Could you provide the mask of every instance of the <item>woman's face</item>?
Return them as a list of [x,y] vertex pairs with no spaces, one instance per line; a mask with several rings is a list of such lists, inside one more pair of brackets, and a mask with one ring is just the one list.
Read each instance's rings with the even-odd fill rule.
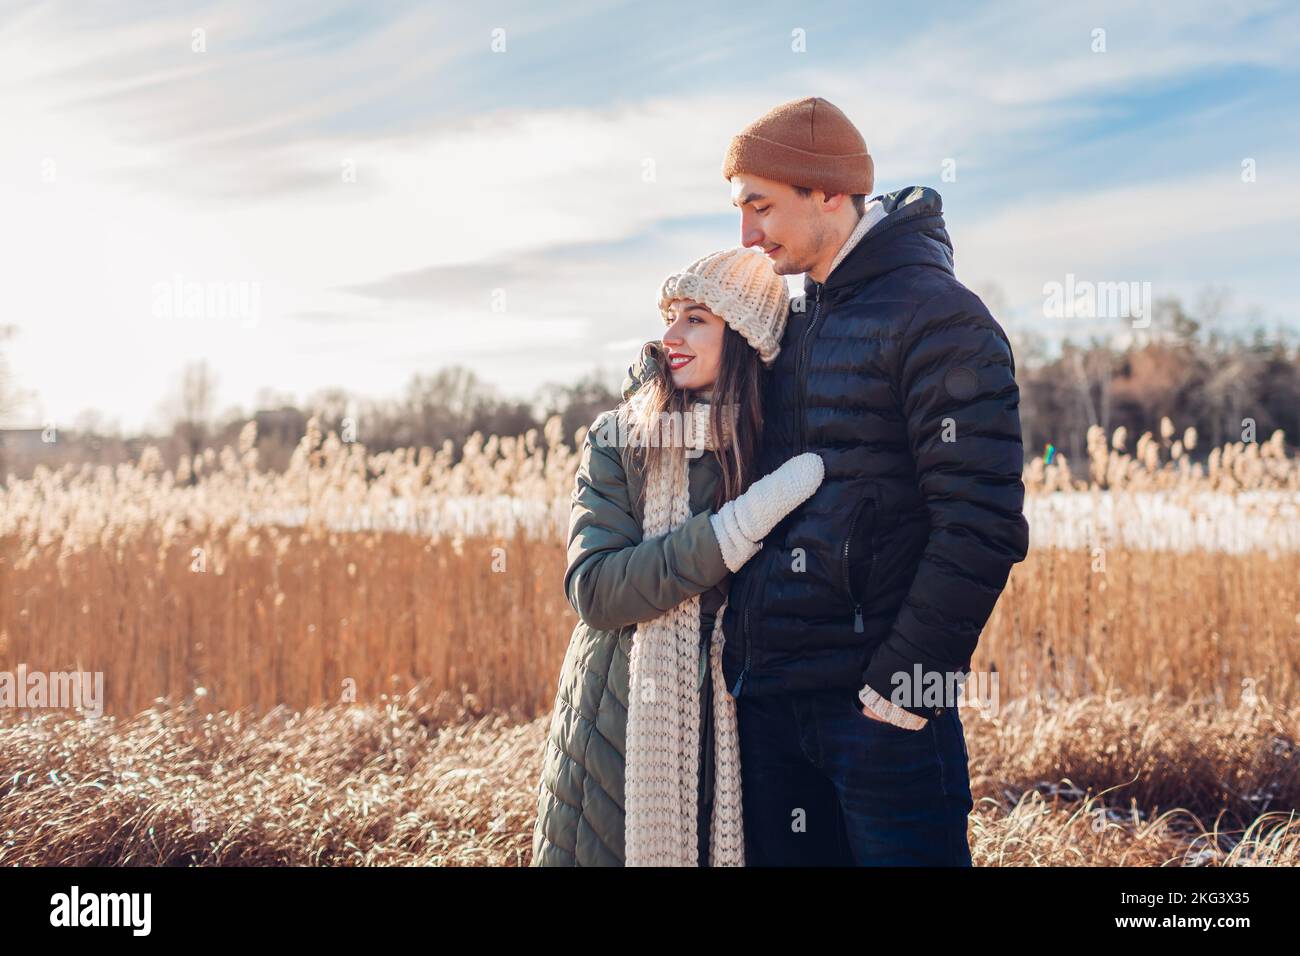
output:
[[666,325],[662,338],[663,345],[668,355],[671,378],[675,387],[681,389],[704,389],[712,387],[716,382],[720,367],[725,327],[724,320],[696,301],[687,299],[676,299],[669,303],[669,317],[665,318]]

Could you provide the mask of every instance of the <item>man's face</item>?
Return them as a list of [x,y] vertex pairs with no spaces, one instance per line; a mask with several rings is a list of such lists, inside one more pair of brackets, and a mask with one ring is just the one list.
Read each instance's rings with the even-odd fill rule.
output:
[[808,197],[801,197],[791,185],[749,174],[738,174],[731,177],[732,201],[741,211],[741,244],[746,247],[759,247],[768,255],[777,274],[786,275],[805,273],[811,268],[832,240],[831,218],[822,208],[823,192],[814,189]]

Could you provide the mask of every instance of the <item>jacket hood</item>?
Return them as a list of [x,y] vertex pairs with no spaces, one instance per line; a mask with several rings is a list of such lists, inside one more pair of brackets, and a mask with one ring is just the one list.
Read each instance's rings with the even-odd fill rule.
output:
[[[658,373],[667,381],[670,375],[665,352],[659,340],[652,340],[643,344],[637,359],[629,366],[621,387],[622,399],[626,401],[648,380],[656,375],[655,363],[659,365]],[[712,389],[696,391],[694,398],[698,402],[709,403],[713,400]]]
[[[886,216],[866,233],[821,285],[825,290],[834,289],[877,277],[898,268],[915,265],[930,265],[953,275],[953,249],[942,215],[942,202],[939,193],[930,187],[911,186],[873,198],[880,200]],[[819,284],[805,274],[804,289],[806,294],[815,294]]]
[[638,390],[641,385],[655,375],[658,364],[658,374],[667,374],[663,364],[663,354],[656,341],[652,340],[643,344],[637,357],[629,367],[621,388],[622,398],[625,400]]

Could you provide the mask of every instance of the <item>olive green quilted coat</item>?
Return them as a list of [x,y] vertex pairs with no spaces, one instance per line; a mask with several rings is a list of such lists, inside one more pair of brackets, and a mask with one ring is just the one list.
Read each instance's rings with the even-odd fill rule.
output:
[[701,595],[701,635],[710,634],[716,612],[724,601],[729,574],[709,522],[715,491],[721,478],[715,455],[707,451],[689,461],[689,494],[692,517],[668,535],[642,540],[639,498],[641,475],[630,449],[604,446],[595,439],[613,412],[599,415],[586,436],[576,480],[568,537],[567,567],[564,583],[567,598],[579,616],[562,667],[541,773],[531,863],[535,866],[621,866],[624,862],[624,755],[629,683],[629,655],[636,624],[656,617],[690,597]]

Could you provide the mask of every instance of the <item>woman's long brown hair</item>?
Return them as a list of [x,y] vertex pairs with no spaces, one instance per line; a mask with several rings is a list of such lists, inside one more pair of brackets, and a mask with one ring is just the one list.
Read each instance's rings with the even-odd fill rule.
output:
[[[762,381],[764,369],[757,351],[729,325],[725,325],[719,371],[710,399],[709,424],[710,435],[723,437],[714,453],[723,476],[714,497],[713,509],[743,493],[755,479],[756,460],[762,429]],[[670,379],[665,348],[658,341],[646,343],[644,347],[652,356],[651,371],[637,391],[645,390],[642,422],[662,422],[666,412],[676,421],[697,398],[695,390],[677,388]],[[660,442],[643,442],[643,474],[649,474],[663,454],[685,454],[684,447],[666,447]],[[735,429],[725,428],[723,420],[724,406],[738,405]],[[647,482],[641,481],[642,509]]]

